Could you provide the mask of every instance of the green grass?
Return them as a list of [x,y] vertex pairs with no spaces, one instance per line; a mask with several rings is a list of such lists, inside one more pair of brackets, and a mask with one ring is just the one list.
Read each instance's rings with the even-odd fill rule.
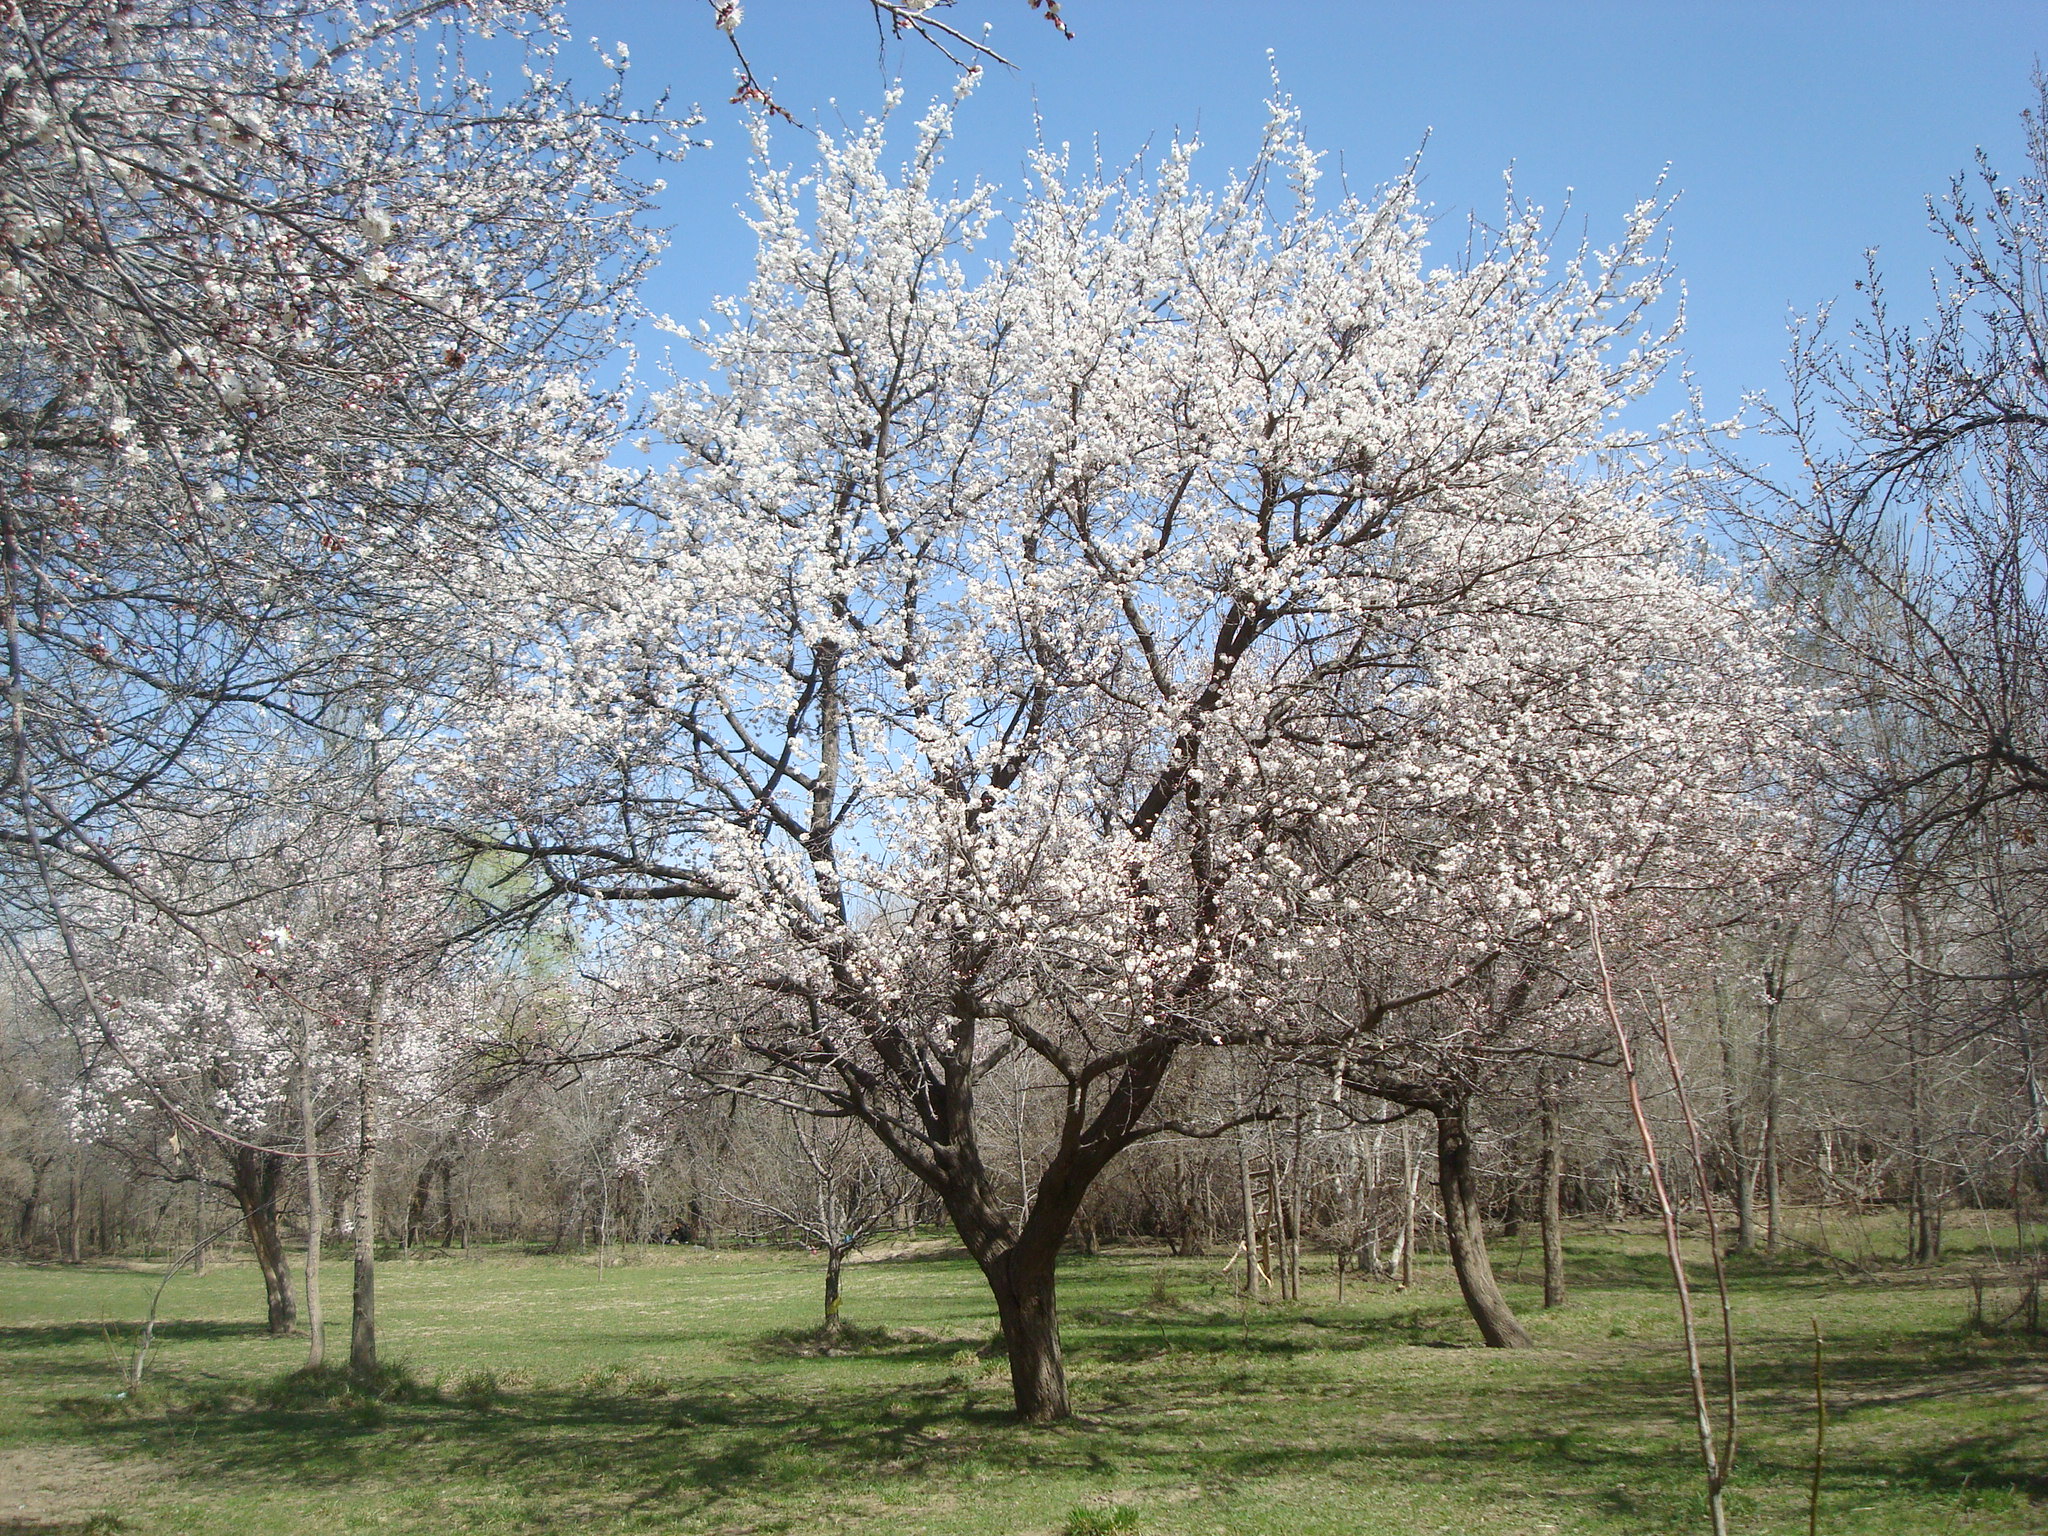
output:
[[[986,1288],[963,1257],[933,1253],[858,1265],[848,1271],[849,1339],[830,1351],[817,1347],[818,1266],[796,1255],[660,1250],[602,1273],[588,1260],[437,1254],[380,1268],[385,1356],[404,1362],[381,1398],[301,1375],[304,1340],[265,1337],[254,1270],[230,1264],[171,1282],[144,1393],[119,1398],[126,1351],[157,1275],[149,1266],[0,1266],[0,1530],[259,1536],[354,1532],[652,1533],[785,1532],[1244,1535],[1505,1536],[1704,1529],[1675,1324],[1654,1236],[1588,1231],[1572,1244],[1573,1302],[1544,1315],[1507,1242],[1498,1256],[1540,1347],[1516,1354],[1481,1350],[1448,1282],[1433,1266],[1409,1292],[1353,1285],[1339,1308],[1327,1259],[1316,1262],[1302,1304],[1242,1306],[1219,1262],[1123,1252],[1068,1261],[1061,1295],[1077,1418],[1051,1430],[1013,1424]],[[1820,1528],[1837,1536],[2048,1533],[2048,1343],[1968,1332],[1968,1262],[1928,1275],[1872,1259],[1855,1271],[1808,1258],[1737,1265],[1746,1425],[1731,1505],[1739,1532],[1803,1533],[1811,1440],[1810,1317],[1825,1329],[1832,1421]],[[326,1275],[345,1347],[346,1269]]]

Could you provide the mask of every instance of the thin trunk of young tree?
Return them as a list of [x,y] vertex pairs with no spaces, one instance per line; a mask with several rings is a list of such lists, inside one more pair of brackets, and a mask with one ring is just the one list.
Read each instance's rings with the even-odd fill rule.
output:
[[1544,1307],[1550,1309],[1564,1305],[1567,1296],[1562,1237],[1562,1158],[1560,1134],[1559,1096],[1554,1076],[1546,1070],[1539,1089],[1539,1217],[1543,1263]]
[[1766,1050],[1767,1062],[1764,1085],[1763,1122],[1761,1152],[1761,1173],[1765,1211],[1764,1251],[1775,1255],[1781,1240],[1782,1191],[1778,1054],[1778,1021],[1774,1012],[1767,1020]]
[[377,1093],[385,983],[381,969],[370,982],[360,1041],[358,1125],[358,1171],[355,1192],[351,1331],[349,1368],[352,1375],[365,1381],[374,1377],[378,1366],[375,1312],[375,1258],[376,1188],[379,1154]]
[[365,1382],[375,1376],[378,1364],[375,1310],[376,1210],[378,1164],[381,1150],[378,1119],[382,1039],[389,981],[393,881],[389,823],[385,820],[380,757],[373,739],[368,766],[375,848],[378,860],[378,886],[372,922],[370,967],[360,1039],[358,1152],[359,1156],[354,1235],[350,1373]]
[[1765,1010],[1762,1073],[1762,1132],[1760,1153],[1761,1175],[1766,1212],[1765,1251],[1775,1254],[1780,1244],[1782,1191],[1780,1136],[1782,1066],[1781,1061],[1782,1018],[1787,979],[1797,928],[1788,929],[1783,947],[1776,953],[1774,966],[1765,975]]
[[1469,1119],[1468,1100],[1457,1098],[1444,1100],[1431,1107],[1436,1121],[1440,1195],[1447,1239],[1454,1268],[1464,1300],[1487,1345],[1493,1348],[1527,1348],[1533,1343],[1500,1290],[1487,1249]]
[[1405,1289],[1413,1282],[1413,1256],[1416,1238],[1418,1193],[1420,1171],[1413,1144],[1411,1120],[1404,1118],[1401,1123],[1402,1169],[1402,1221],[1399,1238],[1399,1250],[1396,1263],[1398,1287]]
[[1304,1222],[1305,1188],[1305,1115],[1297,1103],[1294,1125],[1290,1187],[1290,1202],[1291,1212],[1286,1231],[1289,1299],[1300,1301],[1301,1262]]
[[1238,1128],[1237,1146],[1245,1268],[1244,1291],[1248,1296],[1256,1291],[1260,1274],[1257,1254],[1258,1232],[1255,1201],[1248,1144],[1249,1128],[1242,1125]]
[[1721,1064],[1726,1143],[1736,1216],[1735,1246],[1738,1252],[1750,1253],[1758,1245],[1754,1203],[1756,1173],[1750,1154],[1741,1078],[1737,1061],[1726,989],[1717,981],[1713,991],[1715,1025]]
[[1660,992],[1657,999],[1657,1030],[1682,1118],[1696,1184],[1699,1189],[1718,1306],[1723,1346],[1724,1400],[1723,1437],[1718,1459],[1719,1479],[1723,1486],[1733,1474],[1737,1455],[1739,1420],[1736,1345],[1732,1300],[1721,1243],[1720,1226],[1710,1180],[1703,1138],[1681,1070],[1665,1002]]
[[1941,1255],[1941,1197],[1932,1174],[1932,1151],[1928,1127],[1926,1029],[1936,1010],[1933,945],[1928,937],[1925,914],[1916,898],[1902,895],[1902,936],[1915,963],[1909,982],[1913,997],[1905,1029],[1908,1137],[1908,1205],[1907,1262],[1917,1265],[1937,1265]]
[[74,1144],[69,1173],[68,1203],[65,1248],[67,1262],[74,1265],[81,1263],[81,1154]]
[[299,1036],[298,1105],[303,1143],[307,1209],[307,1224],[304,1272],[307,1329],[309,1338],[307,1366],[312,1370],[324,1365],[324,1319],[320,1270],[324,1220],[317,1118],[314,1103],[310,1022],[302,1015]]
[[1596,909],[1591,918],[1590,935],[1601,983],[1601,998],[1617,1047],[1631,1113],[1642,1146],[1665,1237],[1667,1261],[1677,1297],[1698,1442],[1704,1470],[1713,1536],[1727,1536],[1728,1530],[1724,1496],[1725,1470],[1719,1453],[1704,1376],[1689,1283],[1684,1264],[1677,1213],[1663,1179],[1658,1149],[1645,1110],[1631,1044],[1615,1000]]

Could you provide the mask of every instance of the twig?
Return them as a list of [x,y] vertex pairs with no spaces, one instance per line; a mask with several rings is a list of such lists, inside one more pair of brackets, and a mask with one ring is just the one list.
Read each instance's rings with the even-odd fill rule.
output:
[[1660,989],[1657,996],[1657,1029],[1686,1129],[1693,1170],[1700,1195],[1720,1310],[1723,1340],[1726,1416],[1720,1461],[1720,1477],[1723,1484],[1732,1476],[1736,1460],[1739,1406],[1735,1340],[1731,1298],[1714,1199],[1706,1165],[1702,1137],[1679,1066],[1665,1001]]
[[1813,1379],[1816,1415],[1815,1439],[1812,1474],[1809,1493],[1808,1536],[1818,1536],[1818,1509],[1824,1462],[1827,1416],[1823,1372],[1823,1338],[1819,1321],[1816,1315],[1812,1320],[1813,1342]]
[[1677,1295],[1701,1457],[1705,1470],[1713,1536],[1727,1536],[1723,1482],[1704,1377],[1676,1213],[1661,1171],[1654,1136],[1646,1116],[1631,1045],[1617,1008],[1596,909],[1591,913],[1590,937],[1599,971],[1601,999],[1619,1050],[1620,1063],[1632,1113],[1646,1156],[1649,1174],[1662,1218],[1668,1261]]
[[[130,1391],[139,1391],[145,1366],[152,1344],[160,1299],[172,1278],[207,1247],[248,1220],[251,1214],[240,1215],[203,1236],[189,1249],[168,1267],[153,1294],[128,1376],[128,1386]],[[272,1205],[273,1201],[255,1209],[261,1211]]]

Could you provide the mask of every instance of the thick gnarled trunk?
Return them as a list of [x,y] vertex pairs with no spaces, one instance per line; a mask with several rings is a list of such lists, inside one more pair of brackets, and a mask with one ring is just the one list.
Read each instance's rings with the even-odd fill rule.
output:
[[1533,1342],[1508,1304],[1495,1278],[1486,1244],[1466,1102],[1452,1099],[1433,1107],[1437,1126],[1440,1198],[1451,1257],[1463,1297],[1489,1348],[1530,1347]]
[[1056,1246],[1026,1248],[1020,1245],[981,1265],[996,1300],[1008,1357],[1014,1398],[1019,1418],[1026,1423],[1047,1423],[1066,1418],[1070,1411],[1056,1303]]
[[265,1285],[269,1333],[281,1336],[293,1333],[297,1319],[297,1303],[289,1264],[278,1229],[277,1204],[287,1158],[248,1147],[236,1146],[231,1157],[231,1188],[245,1219],[252,1246]]

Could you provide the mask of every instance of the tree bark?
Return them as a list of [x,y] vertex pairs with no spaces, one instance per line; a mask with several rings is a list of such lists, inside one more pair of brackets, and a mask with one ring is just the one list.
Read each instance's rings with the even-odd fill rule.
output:
[[293,1333],[298,1315],[290,1266],[278,1231],[277,1208],[286,1158],[245,1146],[235,1146],[230,1157],[232,1191],[242,1211],[265,1287],[269,1333],[277,1337]]
[[1401,1122],[1402,1142],[1402,1216],[1395,1276],[1398,1288],[1405,1289],[1413,1282],[1413,1254],[1417,1230],[1417,1201],[1420,1172],[1415,1155],[1412,1133],[1412,1120],[1404,1117]]
[[358,1149],[359,1157],[353,1256],[350,1375],[364,1382],[374,1378],[378,1368],[375,1311],[376,1187],[380,1149],[378,1103],[382,1032],[388,990],[394,877],[391,862],[390,826],[385,819],[379,753],[373,740],[368,768],[378,874],[360,1044]]
[[[1715,1016],[1722,1071],[1722,1087],[1727,1151],[1736,1218],[1735,1251],[1750,1253],[1758,1246],[1754,1199],[1757,1171],[1749,1151],[1749,1136],[1743,1087],[1736,1058],[1729,1004],[1724,988],[1717,983],[1714,994]],[[1770,986],[1770,970],[1766,968],[1765,987]]]
[[375,1314],[375,1265],[376,1179],[379,1148],[377,1119],[376,1078],[381,1045],[381,1017],[384,985],[381,974],[373,978],[362,1031],[359,1115],[359,1164],[355,1195],[351,1332],[349,1368],[351,1375],[367,1381],[378,1371]]
[[1242,1229],[1245,1259],[1244,1289],[1248,1295],[1256,1290],[1260,1273],[1257,1251],[1257,1220],[1247,1140],[1249,1135],[1248,1128],[1241,1125],[1238,1129],[1237,1141]]
[[847,1250],[845,1245],[835,1243],[827,1245],[827,1264],[825,1277],[823,1337],[829,1340],[838,1337],[842,1330],[841,1273]]
[[1765,1204],[1765,1250],[1775,1255],[1780,1242],[1781,1164],[1779,1144],[1782,1013],[1798,930],[1796,926],[1787,930],[1784,940],[1764,978],[1766,998],[1762,1070],[1763,1120],[1760,1153],[1762,1187]]
[[982,1266],[995,1298],[1008,1355],[1014,1398],[1019,1418],[1028,1423],[1047,1423],[1066,1418],[1070,1411],[1056,1303],[1056,1251],[1026,1250],[1021,1244]]
[[1483,1231],[1483,1219],[1465,1100],[1447,1100],[1433,1107],[1437,1128],[1440,1197],[1451,1257],[1463,1297],[1489,1348],[1527,1348],[1533,1343],[1503,1296],[1493,1273]]
[[1539,1165],[1539,1216],[1543,1262],[1544,1307],[1548,1309],[1564,1305],[1567,1295],[1562,1239],[1562,1166],[1558,1098],[1556,1083],[1547,1074],[1540,1088],[1539,1117],[1540,1146]]
[[324,1219],[317,1120],[313,1095],[311,1022],[301,1017],[298,1095],[304,1153],[307,1211],[305,1260],[304,1264],[307,1326],[309,1341],[307,1365],[312,1370],[324,1365],[324,1318],[320,1271]]
[[38,1215],[42,1205],[49,1159],[33,1159],[29,1160],[31,1172],[31,1187],[20,1205],[16,1228],[16,1241],[19,1248],[26,1249],[32,1245],[36,1230]]

